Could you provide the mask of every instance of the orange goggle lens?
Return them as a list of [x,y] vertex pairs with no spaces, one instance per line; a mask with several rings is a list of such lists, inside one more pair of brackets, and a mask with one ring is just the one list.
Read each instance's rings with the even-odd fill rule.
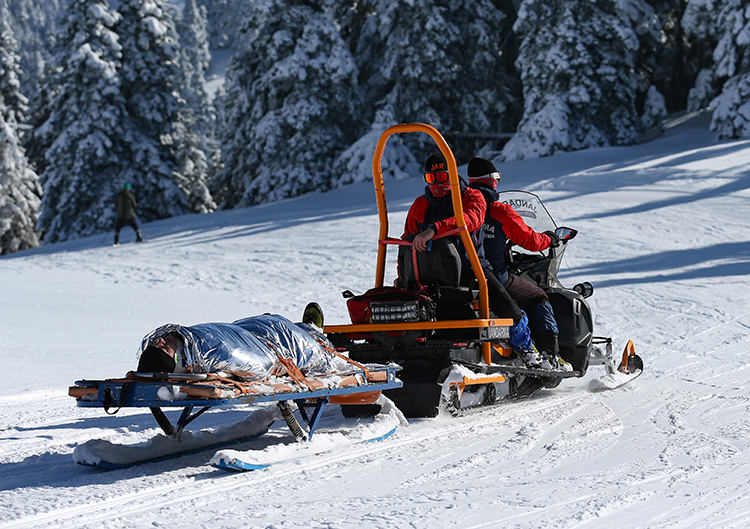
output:
[[446,171],[440,171],[436,172],[424,173],[424,178],[427,184],[432,184],[436,182],[441,183],[447,182],[449,179],[449,173]]

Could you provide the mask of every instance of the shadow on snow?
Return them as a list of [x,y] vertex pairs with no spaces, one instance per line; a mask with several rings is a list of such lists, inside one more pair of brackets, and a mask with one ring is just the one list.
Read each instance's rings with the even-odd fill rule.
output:
[[[750,274],[750,240],[736,243],[723,243],[701,248],[668,251],[616,261],[609,261],[567,270],[565,276],[597,275],[632,274],[640,274],[644,277],[615,279],[607,279],[595,284],[595,288],[603,288],[622,285],[667,282],[679,280],[735,276],[745,276]],[[646,275],[657,272],[653,275]]]

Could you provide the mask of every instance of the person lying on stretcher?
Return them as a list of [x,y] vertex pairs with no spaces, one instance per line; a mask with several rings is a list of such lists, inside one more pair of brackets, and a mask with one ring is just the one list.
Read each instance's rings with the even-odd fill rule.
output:
[[259,379],[275,374],[280,365],[280,358],[292,360],[303,373],[313,375],[322,375],[348,370],[352,366],[336,353],[332,345],[318,327],[308,322],[322,323],[322,316],[318,319],[308,318],[307,311],[302,323],[294,323],[280,315],[267,314],[246,318],[230,323],[209,323],[187,326],[172,324],[163,325],[145,336],[140,347],[137,372],[148,373],[164,372],[169,373],[205,373],[228,372],[239,373]]

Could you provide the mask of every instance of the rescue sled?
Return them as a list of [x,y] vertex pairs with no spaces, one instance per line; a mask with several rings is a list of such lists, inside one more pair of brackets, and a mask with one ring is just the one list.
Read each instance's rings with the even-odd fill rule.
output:
[[[621,384],[640,374],[643,365],[630,341],[620,362],[612,353],[611,339],[594,339],[591,312],[583,292],[563,287],[556,276],[565,246],[576,234],[575,230],[557,227],[548,212],[548,226],[537,231],[556,230],[562,241],[560,248],[551,248],[549,253],[529,256],[514,251],[516,271],[548,291],[560,329],[561,356],[573,365],[573,371],[528,368],[507,343],[512,320],[496,318],[490,313],[486,278],[465,223],[456,161],[452,152],[440,133],[430,125],[415,123],[392,126],[380,136],[373,159],[373,175],[380,222],[375,287],[358,296],[345,291],[352,324],[325,325],[324,331],[333,345],[349,351],[349,357],[360,362],[397,363],[403,368],[399,375],[404,387],[386,392],[406,417],[433,417],[444,406],[455,412],[471,407],[494,404],[503,398],[530,396],[545,387],[556,387],[564,378],[584,376],[590,364],[606,365],[607,374],[622,373]],[[477,282],[473,288],[458,285],[455,281],[423,268],[426,252],[414,252],[409,242],[390,237],[381,159],[388,139],[391,135],[410,132],[426,133],[433,139],[448,163],[452,202],[457,226],[457,234],[466,249]],[[390,244],[401,247],[400,263],[412,266],[419,278],[417,290],[384,286],[387,248]],[[540,200],[536,196],[533,208],[547,212]],[[432,251],[444,251],[446,245],[436,244]],[[344,408],[354,415],[361,410]]]
[[[365,365],[354,363],[353,369],[346,373],[332,373],[322,376],[305,376],[287,361],[284,365],[286,373],[263,380],[245,381],[242,374],[226,373],[183,374],[129,372],[124,379],[80,380],[69,388],[69,395],[76,398],[77,407],[100,407],[111,414],[122,408],[149,408],[166,436],[145,446],[130,447],[94,440],[77,447],[73,457],[78,463],[109,468],[122,468],[147,461],[160,460],[210,448],[219,448],[238,441],[262,435],[277,418],[282,417],[297,440],[312,439],[325,405],[371,406],[384,391],[401,387],[402,383],[396,376],[398,365]],[[275,402],[279,410],[269,411],[268,407],[250,411],[248,419],[219,432],[189,432],[184,429],[209,409]],[[164,413],[163,408],[182,408],[182,413],[174,425]]]

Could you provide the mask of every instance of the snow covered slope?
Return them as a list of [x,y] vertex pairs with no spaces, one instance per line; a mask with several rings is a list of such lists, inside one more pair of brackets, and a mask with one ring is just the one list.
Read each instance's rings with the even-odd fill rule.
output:
[[[374,284],[377,222],[372,185],[363,184],[260,207],[171,219],[144,225],[147,243],[111,247],[111,234],[20,252],[0,260],[0,527],[339,527],[566,527],[585,528],[748,527],[750,520],[750,294],[747,284],[750,270],[750,140],[714,143],[704,115],[670,129],[666,135],[642,146],[599,149],[501,165],[504,189],[523,188],[539,193],[557,221],[581,231],[567,252],[561,279],[567,284],[588,280],[596,287],[591,299],[597,334],[612,335],[618,348],[632,338],[647,370],[631,385],[612,392],[591,393],[587,384],[597,371],[521,402],[511,402],[467,417],[415,420],[384,441],[243,474],[230,474],[208,465],[211,454],[198,454],[110,473],[74,465],[72,455],[75,446],[95,437],[134,444],[156,434],[156,425],[147,411],[123,410],[115,416],[77,407],[65,390],[75,379],[119,376],[135,366],[135,352],[142,336],[160,324],[224,321],[269,311],[298,320],[307,301],[319,301],[330,324],[348,321],[341,290],[360,292]],[[392,235],[399,236],[406,209],[424,185],[416,178],[387,184]],[[205,413],[194,426],[208,428],[241,419],[245,409]],[[252,443],[278,443],[283,427],[276,434]],[[126,244],[134,239],[132,232],[122,231]]]

